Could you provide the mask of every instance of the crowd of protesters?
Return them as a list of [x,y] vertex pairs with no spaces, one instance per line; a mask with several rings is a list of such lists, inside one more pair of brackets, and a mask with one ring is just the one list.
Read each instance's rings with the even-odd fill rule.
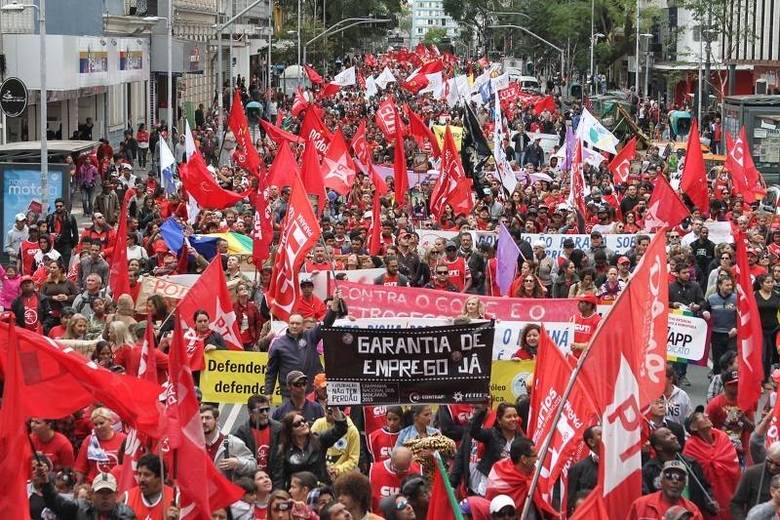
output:
[[[228,280],[237,280],[235,308],[245,350],[269,352],[269,369],[263,392],[247,400],[248,420],[228,434],[220,430],[218,405],[202,402],[200,412],[208,453],[221,472],[246,491],[243,499],[213,514],[214,519],[426,519],[430,496],[433,449],[444,455],[465,518],[519,518],[537,459],[537,447],[527,438],[528,394],[489,413],[487,405],[338,408],[327,404],[327,380],[317,352],[321,326],[349,313],[338,292],[324,302],[312,290],[311,282],[301,281],[302,296],[282,333],[272,329],[266,295],[271,279],[271,263],[255,266],[257,276],[247,276],[223,239],[215,247]],[[522,183],[507,194],[490,161],[474,180],[476,203],[472,214],[455,214],[449,209],[437,220],[427,212],[434,181],[423,180],[404,201],[394,200],[392,176],[381,202],[382,248],[369,255],[367,222],[376,185],[360,170],[346,197],[330,191],[320,222],[324,241],[310,252],[304,271],[384,268],[374,283],[469,293],[461,319],[486,318],[479,296],[498,296],[495,246],[476,245],[471,231],[492,231],[505,224],[522,252],[508,296],[520,298],[578,298],[573,354],[581,353],[599,322],[598,305],[614,304],[651,241],[644,224],[655,178],[677,176],[685,157],[651,145],[635,160],[627,183],[615,184],[606,162],[584,165],[588,213],[580,221],[568,203],[569,181],[554,153],[563,145],[567,127],[577,127],[582,106],[556,99],[556,109],[536,114],[532,104],[514,101],[504,115],[508,131],[503,147]],[[166,342],[173,328],[167,303],[159,295],[138,302],[142,278],[203,272],[210,260],[191,248],[183,257],[170,249],[159,230],[167,217],[178,219],[188,234],[230,232],[251,236],[256,211],[248,200],[221,211],[202,211],[190,225],[184,193],[165,194],[159,173],[160,140],[173,137],[176,161],[186,159],[185,135],[163,125],[141,126],[114,149],[105,138],[93,153],[71,158],[71,197],[55,200],[52,214],[19,213],[4,242],[8,263],[0,269],[2,307],[15,325],[77,346],[104,369],[135,375],[148,312],[159,347],[157,368],[163,383],[167,366]],[[670,305],[706,319],[710,327],[711,379],[706,403],[693,403],[683,387],[690,386],[684,362],[667,366],[665,389],[646,415],[642,432],[643,496],[632,505],[630,518],[776,518],[780,511],[780,443],[767,441],[773,414],[737,407],[735,257],[734,243],[715,243],[708,238],[712,222],[730,222],[747,232],[749,260],[763,333],[765,387],[772,407],[780,293],[780,221],[737,193],[726,170],[710,182],[711,209],[707,215],[692,207],[692,217],[667,232]],[[117,494],[125,433],[118,415],[96,403],[71,417],[31,418],[28,429],[37,455],[31,462],[29,494],[32,519],[131,518],[178,519],[176,490],[159,455],[148,453],[137,464],[137,487]],[[464,107],[409,92],[398,85],[413,67],[397,61],[389,64],[398,81],[371,99],[355,86],[320,101],[326,125],[351,139],[362,121],[368,122],[367,138],[376,166],[392,166],[393,148],[373,121],[379,102],[389,94],[432,124],[464,125]],[[194,140],[222,187],[240,193],[257,181],[231,162],[232,134],[220,146],[215,113],[200,106],[195,116]],[[301,122],[290,114],[294,98],[260,90],[258,80],[237,79],[245,102],[258,101],[264,110],[249,117],[260,156],[270,165],[279,146],[255,124],[262,117],[295,134]],[[601,427],[595,423],[584,433],[585,455],[573,465],[555,502],[563,511],[574,512],[597,484]],[[130,293],[114,300],[107,287],[122,199],[129,187],[137,192],[128,206],[127,249]],[[563,252],[554,258],[543,241],[525,242],[522,234],[587,234],[587,247],[576,248],[574,240],[563,240]],[[522,332],[515,359],[535,359],[540,341],[540,326],[531,323]],[[291,188],[274,186],[271,191],[274,232],[279,235]],[[208,347],[225,348],[222,336],[209,329],[209,314],[194,316],[195,332]],[[660,137],[666,124],[659,106],[637,102],[637,117],[644,128],[651,119]],[[635,234],[633,248],[620,255],[607,248],[605,234]],[[408,139],[403,143],[410,167],[418,154],[434,169],[430,147]],[[488,140],[494,125],[490,103],[473,109]],[[421,230],[457,231],[456,237],[420,245]],[[509,495],[495,486],[495,468],[514,477],[515,487]],[[535,132],[559,135],[558,148],[545,154]],[[363,76],[378,75],[385,65],[355,60]],[[72,210],[77,198],[89,223],[79,226]],[[274,408],[270,398],[278,384],[284,404]],[[233,93],[226,87],[223,100],[229,105]],[[534,504],[536,518],[548,515]]]

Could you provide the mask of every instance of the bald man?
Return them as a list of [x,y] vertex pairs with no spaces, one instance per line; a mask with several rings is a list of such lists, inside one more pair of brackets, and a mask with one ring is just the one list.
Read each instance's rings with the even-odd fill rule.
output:
[[770,500],[770,482],[774,476],[780,474],[780,442],[774,442],[768,447],[764,461],[749,467],[743,473],[730,504],[730,508],[733,520],[744,520],[747,516],[747,512],[756,505]]
[[372,492],[372,510],[379,511],[379,503],[382,498],[394,495],[400,493],[401,483],[409,474],[420,474],[421,470],[420,466],[412,460],[413,456],[411,450],[405,447],[396,447],[393,450],[389,459],[382,461],[372,463],[369,470],[369,476]]

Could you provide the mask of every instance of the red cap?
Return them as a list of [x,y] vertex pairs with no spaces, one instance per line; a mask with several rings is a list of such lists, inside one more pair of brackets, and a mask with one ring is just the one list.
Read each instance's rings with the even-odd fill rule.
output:
[[20,283],[23,283],[27,281],[34,281],[31,275],[23,275],[20,279]]
[[595,294],[585,294],[578,297],[578,301],[580,302],[584,302],[589,303],[595,306],[599,305],[598,304],[598,300]]

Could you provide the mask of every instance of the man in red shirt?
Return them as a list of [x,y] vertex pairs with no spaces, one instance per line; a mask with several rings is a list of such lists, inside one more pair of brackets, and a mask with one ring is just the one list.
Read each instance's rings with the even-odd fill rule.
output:
[[394,495],[400,493],[401,483],[409,474],[420,474],[420,466],[412,460],[412,451],[405,447],[398,447],[393,449],[390,458],[383,461],[373,462],[370,467],[369,472],[369,476],[372,492],[372,510],[379,511],[379,501],[385,497]]
[[156,455],[149,453],[142,456],[138,461],[136,474],[138,481],[138,485],[128,490],[120,501],[130,507],[135,514],[136,518],[148,520],[165,520],[178,517],[178,509],[175,505],[175,494],[173,488],[164,485],[162,479],[162,460]]
[[676,460],[671,460],[664,463],[660,478],[661,490],[651,494],[640,497],[634,501],[629,512],[628,520],[661,520],[668,517],[664,514],[673,507],[681,507],[680,513],[689,512],[692,520],[702,520],[703,516],[697,506],[682,496],[687,484],[688,472],[685,464]]
[[316,245],[313,249],[312,259],[305,262],[305,271],[308,273],[312,273],[316,271],[330,271],[333,265],[327,260],[324,246],[320,245]]
[[33,445],[36,451],[42,453],[51,460],[54,470],[58,471],[65,468],[72,468],[75,459],[73,447],[69,440],[62,434],[53,430],[51,426],[50,420],[34,417],[30,421],[30,425],[31,433],[30,437]]
[[269,471],[268,464],[271,454],[277,451],[281,427],[281,423],[271,419],[270,409],[271,405],[268,396],[258,394],[249,397],[247,404],[249,415],[249,420],[235,429],[232,434],[242,440],[255,457],[258,471]]
[[572,354],[575,358],[579,358],[582,352],[587,346],[600,320],[600,315],[596,314],[596,309],[598,301],[596,296],[592,294],[587,294],[579,297],[578,307],[579,313],[573,318],[574,326],[574,339],[571,346]]
[[313,293],[314,285],[310,279],[302,279],[299,284],[301,289],[301,296],[296,302],[293,308],[292,314],[299,314],[304,318],[308,318],[312,317],[319,321],[323,319],[327,310],[326,306],[322,300]]
[[392,255],[387,255],[384,260],[386,267],[386,273],[379,276],[374,279],[374,285],[395,286],[399,286],[408,287],[410,284],[407,277],[399,272],[399,263],[398,258]]
[[457,250],[457,245],[452,241],[447,241],[445,247],[445,256],[441,261],[443,265],[447,266],[449,273],[449,280],[452,285],[455,286],[458,292],[466,292],[471,286],[472,282],[470,270],[464,258],[458,255]]
[[16,325],[35,332],[42,333],[42,320],[43,314],[41,298],[35,289],[34,283],[32,277],[28,275],[21,276],[21,294],[12,302],[11,309],[16,317]]
[[705,411],[712,423],[713,427],[723,431],[729,436],[737,448],[737,452],[741,459],[748,459],[745,464],[750,464],[748,447],[751,433],[754,428],[754,413],[750,410],[745,411],[738,407],[737,401],[738,389],[738,370],[727,370],[721,374],[721,380],[723,384],[722,392],[709,401]]

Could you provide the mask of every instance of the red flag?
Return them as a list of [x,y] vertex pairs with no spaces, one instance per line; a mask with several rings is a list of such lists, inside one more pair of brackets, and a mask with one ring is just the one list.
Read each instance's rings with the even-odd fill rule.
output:
[[251,174],[259,177],[261,173],[262,162],[252,140],[249,130],[246,115],[239,90],[235,89],[234,96],[228,120],[228,126],[233,133],[235,138],[239,155],[243,160],[239,166],[247,171]]
[[763,379],[764,375],[762,362],[763,338],[760,319],[753,289],[747,256],[744,233],[737,227],[733,226],[734,239],[736,246],[736,258],[737,278],[736,282],[737,300],[737,312],[738,318],[737,329],[738,371],[738,406],[744,410],[754,410],[761,393]]
[[554,97],[552,95],[548,95],[543,98],[534,104],[534,108],[533,109],[535,114],[538,115],[542,114],[546,110],[551,113],[555,112],[557,108]]
[[343,135],[339,128],[334,134],[329,146],[323,159],[324,181],[324,186],[331,189],[342,195],[346,195],[350,190],[355,179],[356,171],[355,165],[351,158]]
[[337,84],[331,82],[326,84],[317,94],[317,99],[319,100],[328,99],[334,96],[341,90],[341,86]]
[[709,213],[709,205],[708,182],[706,174],[706,170],[700,143],[698,128],[698,121],[694,119],[690,130],[680,187],[683,192],[687,194],[696,207],[705,215]]
[[408,180],[403,136],[400,130],[400,125],[398,122],[399,116],[396,114],[394,153],[394,161],[393,165],[394,171],[394,192],[396,205],[402,208],[405,204],[406,193],[408,190]]
[[12,520],[25,520],[30,518],[26,481],[27,470],[24,466],[31,457],[30,444],[27,437],[26,420],[30,414],[24,405],[25,381],[20,360],[20,351],[14,326],[9,326],[8,329],[4,376],[4,386],[2,404],[0,411],[0,478],[2,479],[4,491],[0,495],[0,518]]
[[444,479],[446,474],[442,474],[439,457],[438,453],[433,454],[435,466],[433,480],[429,494],[428,507],[425,520],[454,520],[455,516],[453,510],[453,506],[450,500],[447,484]]
[[541,446],[551,430],[555,429],[538,483],[538,488],[542,499],[552,508],[553,489],[565,466],[572,458],[578,445],[583,442],[582,436],[586,429],[592,424],[595,417],[595,409],[589,397],[587,388],[579,378],[575,379],[574,387],[567,400],[565,411],[556,425],[552,423],[558,403],[566,388],[572,372],[572,367],[556,345],[542,328],[534,380],[527,429],[527,433],[537,446]]
[[430,128],[423,122],[421,118],[406,105],[405,104],[406,111],[409,121],[409,133],[415,140],[420,148],[423,148],[423,141],[427,139],[430,143],[433,154],[436,158],[442,154],[438,142]]
[[[119,375],[100,367],[69,347],[64,347],[48,337],[23,329],[16,329],[19,347],[19,355],[26,388],[21,397],[23,407],[29,416],[50,417],[63,417],[97,401],[116,412],[124,421],[142,431],[157,435],[160,417],[156,404],[161,390],[159,386],[130,376]],[[7,350],[10,324],[0,322],[0,350]]]
[[111,258],[111,263],[108,281],[112,297],[115,301],[123,294],[130,294],[130,289],[128,269],[127,248],[127,219],[128,213],[127,208],[130,200],[134,197],[136,193],[134,188],[129,188],[124,195],[120,211],[118,227],[117,228],[116,243],[114,247],[114,253]]
[[281,129],[267,121],[261,119],[260,121],[263,128],[267,134],[276,144],[280,146],[288,142],[296,144],[303,144],[304,139],[291,133]]
[[381,232],[381,202],[378,190],[376,190],[374,194],[372,206],[372,218],[368,241],[368,249],[370,255],[375,256],[379,254],[382,245]]
[[307,110],[303,120],[299,134],[304,141],[309,140],[313,140],[317,151],[320,155],[324,154],[332,138],[332,134],[324,124],[315,110]]
[[747,138],[744,126],[740,129],[740,134],[734,142],[728,133],[726,135],[728,153],[725,162],[725,166],[730,173],[733,180],[735,189],[738,193],[742,194],[746,202],[750,203],[765,194],[765,190],[761,184],[760,179],[760,173],[756,168],[747,145]]
[[265,261],[269,256],[271,247],[273,240],[273,217],[271,203],[270,187],[268,184],[267,178],[264,176],[259,179],[258,190],[254,198],[254,204],[255,210],[252,233],[253,245],[252,256],[255,267],[259,270]]
[[[185,323],[191,330],[195,330],[194,313],[198,310],[203,309],[208,313],[210,321],[210,329],[222,335],[228,350],[244,350],[240,338],[239,325],[236,321],[236,317],[223,269],[220,255],[217,254],[180,301],[177,307]],[[188,347],[191,355],[196,347],[191,341]],[[193,360],[193,363],[203,364],[203,359]]]
[[305,146],[302,159],[301,174],[303,183],[307,194],[317,197],[318,203],[318,213],[322,215],[327,198],[322,172],[322,169],[316,149],[314,141],[308,140]]
[[428,86],[429,82],[428,78],[422,74],[417,74],[412,77],[401,83],[400,87],[416,95],[419,91]]
[[645,230],[653,232],[665,227],[673,227],[679,224],[683,220],[690,215],[688,208],[676,194],[663,175],[658,175],[649,203],[647,211],[644,218]]
[[581,503],[569,520],[610,520],[604,501],[601,485],[597,485],[588,495],[586,499]]
[[389,97],[380,103],[375,114],[375,122],[382,132],[388,142],[395,139],[397,119],[394,98]]
[[307,197],[305,189],[299,177],[296,175],[293,182],[283,229],[280,238],[269,289],[267,293],[271,306],[271,310],[277,318],[287,321],[300,294],[298,274],[308,252],[320,238],[320,227]]
[[372,153],[366,139],[366,123],[363,119],[355,133],[351,142],[351,146],[356,156],[363,164],[363,172],[370,176],[371,180],[380,196],[384,196],[388,193],[388,189],[384,180],[377,172],[373,166]]
[[509,86],[506,88],[498,91],[500,102],[502,106],[502,109],[506,110],[513,101],[517,100],[521,93],[521,88],[517,82],[510,82]]
[[175,326],[169,359],[170,375],[168,389],[168,413],[170,430],[167,440],[170,447],[177,450],[177,464],[173,474],[181,494],[181,519],[210,520],[212,511],[230,504],[240,499],[244,493],[242,489],[228,481],[217,469],[205,450],[205,439],[200,419],[199,405],[195,392],[192,376],[186,362],[186,347],[182,332],[180,315],[177,309],[175,316]]
[[301,112],[307,109],[310,105],[310,103],[301,87],[297,87],[295,91],[293,104],[291,108],[291,114],[297,118]]
[[324,79],[317,72],[314,68],[308,65],[304,65],[304,70],[307,76],[311,83],[319,85],[324,83]]
[[618,153],[609,164],[608,168],[613,174],[613,180],[615,184],[627,183],[629,177],[631,162],[634,158],[636,154],[637,137],[633,137]]
[[609,518],[625,518],[632,502],[641,495],[641,462],[643,410],[662,393],[665,385],[665,375],[668,323],[668,279],[664,232],[659,232],[654,237],[623,292],[619,295],[607,317],[602,320],[583,355],[581,375],[585,380],[597,411],[602,418],[602,447],[599,466],[599,478]]
[[284,110],[278,109],[276,118],[274,123],[277,127],[281,125],[284,119],[286,114]]
[[287,143],[282,141],[279,146],[278,152],[271,165],[268,176],[268,184],[279,187],[292,185],[293,175],[299,175],[298,165],[294,156]]
[[358,70],[356,73],[356,77],[357,85],[360,90],[365,90],[366,86],[365,78],[364,77],[360,71]]
[[208,169],[200,153],[196,151],[190,158],[188,162],[179,166],[179,171],[183,187],[197,202],[201,208],[216,210],[233,206],[245,198],[248,193],[237,193],[223,189],[215,180]]
[[444,145],[442,153],[440,174],[433,188],[431,198],[431,212],[437,219],[441,218],[445,205],[450,205],[455,215],[470,213],[474,206],[471,181],[466,175],[462,165],[460,156],[448,125],[445,130]]
[[584,186],[585,184],[583,170],[582,143],[578,138],[576,145],[570,173],[570,190],[568,204],[572,207],[576,208],[580,213],[583,219],[587,217],[587,210],[585,202]]

